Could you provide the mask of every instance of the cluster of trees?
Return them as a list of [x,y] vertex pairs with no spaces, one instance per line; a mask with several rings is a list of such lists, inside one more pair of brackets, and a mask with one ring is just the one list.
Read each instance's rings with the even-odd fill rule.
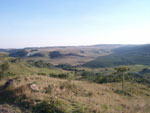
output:
[[111,75],[103,75],[99,73],[96,73],[84,71],[81,73],[82,79],[86,79],[91,81],[94,82],[102,84],[103,83],[107,83],[118,82],[122,82],[122,92],[125,92],[125,80],[129,81],[134,79],[133,78],[133,77],[127,75],[127,73],[129,70],[129,68],[125,67],[115,67],[117,68],[113,68],[117,71]]
[[45,61],[39,60],[40,61],[29,60],[28,63],[33,66],[40,68],[52,68],[54,66],[52,64],[44,62]]
[[52,59],[61,57],[70,56],[83,57],[85,57],[77,54],[72,53],[64,54],[63,54],[58,51],[53,51],[49,53],[50,58]]
[[10,52],[9,56],[12,57],[24,57],[29,53],[25,50],[12,50],[14,51]]
[[69,78],[69,74],[68,73],[66,74],[64,73],[60,74],[56,74],[52,73],[51,72],[50,77],[61,78]]
[[143,74],[150,73],[150,69],[146,68],[145,68],[140,72],[138,73]]
[[16,63],[21,61],[21,58],[13,58],[8,61],[11,63]]
[[35,53],[35,54],[28,56],[31,57],[44,57],[45,55],[41,53]]
[[[129,68],[125,66],[126,67],[122,66],[120,66],[113,69],[115,70],[112,74],[96,73],[88,71],[85,71],[85,70],[79,73],[78,72],[78,76],[79,74],[83,77],[80,79],[85,80],[86,80],[101,84],[106,83],[123,83],[121,84],[122,88],[122,91],[123,93],[126,92],[125,87],[125,83],[126,81],[130,82],[134,82],[146,85],[148,85],[149,87],[150,83],[150,74],[145,74],[143,75],[139,74],[137,75],[136,73],[132,73],[128,70],[130,70]],[[143,71],[145,72],[149,71],[149,69],[145,69],[147,68],[143,69],[142,73]]]
[[77,69],[73,66],[69,64],[60,64],[55,67],[60,68],[64,70],[73,71],[77,71]]
[[50,58],[53,58],[51,59],[62,57],[62,54],[58,51],[54,51],[49,53]]
[[6,62],[0,65],[0,79],[1,79],[6,75],[9,68],[9,66],[8,62]]

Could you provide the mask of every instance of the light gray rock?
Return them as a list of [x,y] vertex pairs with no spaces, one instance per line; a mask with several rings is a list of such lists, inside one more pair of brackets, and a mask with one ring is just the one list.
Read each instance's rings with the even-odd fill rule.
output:
[[32,91],[39,91],[39,89],[37,85],[35,84],[30,84],[29,86]]

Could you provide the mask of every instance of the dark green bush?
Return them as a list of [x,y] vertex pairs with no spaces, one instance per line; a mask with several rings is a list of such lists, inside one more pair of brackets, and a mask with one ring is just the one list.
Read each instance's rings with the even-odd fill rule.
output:
[[0,78],[1,80],[4,76],[5,78],[5,76],[8,72],[9,66],[8,62],[6,62],[1,65],[0,66]]
[[33,66],[40,68],[52,68],[54,66],[52,64],[44,62],[45,61],[39,60],[40,61],[29,60],[28,63]]
[[61,78],[69,78],[69,74],[63,74],[65,73],[59,74],[50,73],[50,77]]
[[36,113],[69,113],[68,109],[67,111],[68,107],[67,109],[68,106],[65,104],[63,104],[65,103],[57,99],[56,100],[52,99],[49,101],[44,101],[37,105],[34,110]]
[[45,73],[38,73],[38,75],[48,75]]
[[60,64],[55,67],[61,68],[65,70],[72,71],[77,71],[77,69],[73,66],[72,66],[69,64]]

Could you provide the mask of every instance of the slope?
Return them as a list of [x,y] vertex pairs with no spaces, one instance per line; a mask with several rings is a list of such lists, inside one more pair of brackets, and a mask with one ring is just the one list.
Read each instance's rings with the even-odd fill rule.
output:
[[123,46],[119,48],[114,49],[112,50],[112,54],[107,55],[105,56],[101,56],[97,58],[92,61],[85,63],[84,66],[91,67],[109,67],[121,65],[134,65],[138,64],[145,65],[150,65],[150,45],[126,45],[124,46]]
[[[4,102],[8,104],[15,104],[13,103],[19,104],[20,107],[24,107],[32,112],[41,113],[52,113],[56,111],[60,113],[123,113],[121,112],[130,113],[134,113],[138,112],[143,113],[147,113],[150,109],[149,96],[150,98],[150,89],[146,86],[134,83],[127,83],[125,84],[128,95],[122,95],[122,94],[118,92],[121,88],[121,83],[97,84],[81,81],[70,81],[62,79],[51,78],[47,76],[34,75],[30,76],[17,76],[19,77],[13,79],[13,81],[10,86],[8,84],[6,89],[0,90],[0,98],[1,102]],[[34,84],[34,87],[37,87],[37,90],[35,91],[29,86],[33,84]],[[6,80],[0,81],[0,85],[3,86]]]

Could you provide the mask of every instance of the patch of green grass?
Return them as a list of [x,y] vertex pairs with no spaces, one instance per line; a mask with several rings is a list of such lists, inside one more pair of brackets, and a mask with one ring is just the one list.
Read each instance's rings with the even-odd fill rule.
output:
[[39,103],[39,104],[35,106],[34,111],[34,112],[39,113],[70,113],[70,109],[69,108],[71,107],[62,101],[57,99],[51,99],[49,100],[43,101]]

